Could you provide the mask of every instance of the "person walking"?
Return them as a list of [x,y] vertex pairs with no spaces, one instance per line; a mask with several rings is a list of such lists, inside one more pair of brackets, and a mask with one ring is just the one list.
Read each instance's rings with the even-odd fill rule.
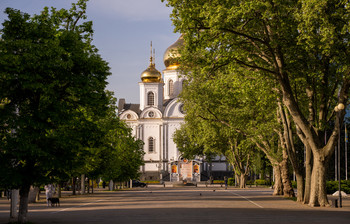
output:
[[227,176],[224,176],[224,177],[225,191],[227,189],[228,185],[228,180]]
[[46,199],[47,201],[47,205],[49,208],[49,198],[52,198],[53,195],[55,190],[54,186],[51,184],[47,184],[49,185],[45,185],[44,189],[45,188]]

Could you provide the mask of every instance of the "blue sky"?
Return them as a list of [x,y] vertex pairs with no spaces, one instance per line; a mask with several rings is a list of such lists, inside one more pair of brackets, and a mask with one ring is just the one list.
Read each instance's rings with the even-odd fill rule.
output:
[[[161,72],[165,67],[162,59],[166,48],[176,41],[179,35],[173,32],[174,28],[169,17],[172,10],[159,0],[89,0],[87,7],[87,12],[88,20],[93,21],[94,35],[94,39],[93,44],[98,48],[102,58],[108,62],[112,73],[108,80],[109,84],[107,88],[115,93],[116,98],[125,98],[128,103],[139,103],[139,90],[140,74],[149,66],[150,46],[150,41],[152,41],[156,52],[156,68]],[[9,7],[17,9],[30,14],[39,14],[42,9],[46,6],[50,7],[52,6],[58,9],[63,8],[69,9],[72,3],[78,0],[0,0],[0,24],[7,18],[4,12],[5,8]]]

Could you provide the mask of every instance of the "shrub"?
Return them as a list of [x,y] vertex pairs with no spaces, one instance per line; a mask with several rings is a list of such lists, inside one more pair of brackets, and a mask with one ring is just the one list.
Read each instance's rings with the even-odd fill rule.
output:
[[150,181],[142,181],[143,183],[150,184],[158,184],[161,182],[158,180],[152,180],[154,181],[148,180]]
[[[327,180],[326,185],[327,194],[332,194],[337,191],[339,190],[339,182],[337,181],[328,181]],[[342,180],[341,183],[341,190],[348,194],[350,194],[350,180]]]
[[230,186],[234,186],[235,184],[235,182],[234,178],[228,178],[228,185]]
[[295,181],[291,181],[292,185],[293,188],[297,188],[297,182]]
[[214,180],[213,183],[216,184],[224,184],[224,180]]
[[247,180],[246,185],[254,185],[254,181],[252,180]]
[[255,185],[268,185],[268,181],[267,181],[263,179],[258,179],[256,180],[255,181]]

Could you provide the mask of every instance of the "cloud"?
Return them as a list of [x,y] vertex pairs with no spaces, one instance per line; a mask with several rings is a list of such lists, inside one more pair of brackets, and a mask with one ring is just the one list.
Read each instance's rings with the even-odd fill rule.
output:
[[165,2],[161,2],[161,0],[93,0],[88,3],[88,10],[96,10],[100,13],[111,14],[115,17],[121,17],[128,20],[133,21],[151,21],[164,20],[165,17],[169,17],[171,12],[171,8],[167,7]]

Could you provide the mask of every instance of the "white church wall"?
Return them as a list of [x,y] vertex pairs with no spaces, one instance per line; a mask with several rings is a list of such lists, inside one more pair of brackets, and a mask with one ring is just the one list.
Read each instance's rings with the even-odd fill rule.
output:
[[184,118],[185,116],[185,115],[182,108],[181,110],[183,104],[177,100],[179,99],[177,98],[175,98],[168,104],[164,111],[164,117],[171,119],[172,117],[173,119],[180,118]]
[[157,163],[145,163],[145,171],[158,171]]
[[[176,70],[165,70],[163,71],[164,75],[164,99],[170,99],[175,97],[178,96],[182,89],[182,86],[183,78],[178,76],[180,76],[180,73]],[[173,82],[174,91],[172,95],[169,95],[169,81],[172,80]]]
[[163,97],[163,83],[145,83],[141,82],[139,83],[140,89],[140,110],[144,110],[148,105],[147,104],[147,97],[149,92],[153,92],[154,94],[154,106],[161,110],[162,109]]
[[180,128],[180,123],[169,123],[168,126],[168,151],[169,159],[172,159],[177,160],[180,154],[179,153],[176,146],[175,142],[173,140],[173,134],[174,134],[176,130]]
[[[148,121],[148,122],[143,124],[143,133],[144,149],[145,153],[144,157],[144,161],[159,161],[159,160],[161,156],[161,146],[162,142],[161,135],[161,124],[158,120],[159,123],[152,123],[152,121]],[[152,137],[154,141],[153,144],[153,148],[154,146],[153,152],[150,152],[149,147],[149,138]],[[149,171],[146,166],[144,171]]]

